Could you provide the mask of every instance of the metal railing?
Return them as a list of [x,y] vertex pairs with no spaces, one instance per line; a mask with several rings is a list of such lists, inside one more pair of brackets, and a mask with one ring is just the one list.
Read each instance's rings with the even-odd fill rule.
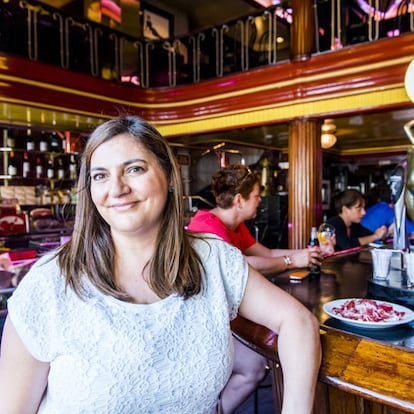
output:
[[[157,40],[134,37],[84,19],[71,16],[33,0],[0,0],[0,51],[25,57],[32,60],[55,65],[67,70],[86,73],[92,76],[137,87],[147,88],[190,84],[239,72],[245,72],[258,67],[273,65],[289,60],[290,52],[290,29],[293,13],[287,6],[276,6],[200,31],[184,36]],[[381,11],[379,0],[329,1],[315,0],[315,53],[321,53],[359,43],[375,41],[387,37],[392,37],[414,31],[414,0],[395,0],[393,9]]]

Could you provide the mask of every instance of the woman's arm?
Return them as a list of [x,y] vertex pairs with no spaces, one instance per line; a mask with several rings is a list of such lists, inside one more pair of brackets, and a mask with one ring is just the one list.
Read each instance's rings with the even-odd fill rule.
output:
[[361,246],[368,245],[368,244],[377,240],[381,240],[383,239],[387,236],[388,232],[388,228],[384,225],[376,229],[374,233],[360,237],[358,239]]
[[1,343],[0,366],[0,412],[6,414],[23,414],[36,413],[40,403],[43,394],[46,388],[49,369],[49,364],[36,360],[28,351],[19,337],[9,316],[7,316],[5,324]]
[[317,376],[321,360],[321,351],[319,329],[319,323],[312,313],[305,308],[302,304],[286,292],[271,283],[255,270],[250,267],[248,280],[244,297],[239,311],[242,316],[252,321],[265,326],[278,334],[278,352],[282,367],[284,381],[283,414],[307,414],[312,413]]
[[[320,251],[314,248],[310,249],[299,249],[295,250],[291,249],[270,249],[257,242],[243,252],[248,263],[264,275],[271,275],[285,271],[289,268],[304,268],[310,266],[311,263],[320,265]],[[283,256],[289,256],[292,263],[289,267]]]

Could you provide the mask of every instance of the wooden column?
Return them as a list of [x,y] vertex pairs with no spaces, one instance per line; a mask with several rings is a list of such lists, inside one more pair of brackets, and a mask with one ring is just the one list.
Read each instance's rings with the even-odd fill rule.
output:
[[292,0],[293,18],[291,28],[290,51],[291,61],[298,61],[307,60],[315,50],[315,37],[314,0]]
[[[303,248],[307,246],[311,227],[319,225],[322,217],[321,198],[322,170],[322,155],[320,143],[321,129],[321,120],[302,118],[290,121],[289,128],[288,159],[289,163],[289,178],[288,191],[289,197],[288,216],[289,248]],[[311,58],[311,55],[315,48],[315,37],[314,4],[313,0],[292,0],[293,18],[291,29],[290,57],[292,62],[302,62]],[[302,93],[300,87],[296,92],[299,97]]]
[[321,196],[322,172],[322,155],[320,143],[321,127],[321,121],[314,119],[296,119],[289,124],[289,142],[288,146],[289,174],[288,192],[289,196],[288,215],[289,248],[302,248],[306,247],[310,234],[310,227],[320,225],[322,213]]

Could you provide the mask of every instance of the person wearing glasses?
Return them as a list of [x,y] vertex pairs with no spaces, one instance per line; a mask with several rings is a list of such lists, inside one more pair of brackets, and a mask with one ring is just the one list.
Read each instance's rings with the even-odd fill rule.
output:
[[348,189],[337,194],[334,198],[334,207],[337,215],[326,221],[334,227],[335,227],[336,235],[335,251],[341,251],[361,246],[364,246],[376,241],[385,239],[389,233],[387,225],[382,225],[374,229],[373,231],[366,228],[361,224],[361,220],[366,213],[365,208],[365,197],[360,191],[353,189]]
[[[320,253],[317,248],[307,249],[269,249],[256,240],[251,234],[244,222],[255,217],[261,200],[259,177],[245,165],[235,164],[221,169],[211,178],[211,190],[216,200],[216,207],[210,210],[198,210],[188,225],[189,231],[213,234],[240,249],[249,264],[266,276],[272,276],[292,268],[306,268],[313,264],[320,265]],[[234,338],[235,354],[232,376],[222,393],[221,401],[226,412],[232,412],[248,398],[265,376],[267,363],[266,359]]]

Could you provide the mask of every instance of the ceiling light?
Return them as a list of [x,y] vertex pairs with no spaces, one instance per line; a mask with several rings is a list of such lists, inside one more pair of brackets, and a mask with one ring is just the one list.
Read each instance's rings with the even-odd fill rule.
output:
[[337,137],[333,134],[336,130],[336,126],[333,119],[325,119],[325,120],[321,127],[321,148],[326,149],[330,148],[335,145],[337,141]]
[[323,149],[327,149],[330,148],[335,145],[337,141],[337,137],[334,134],[330,133],[323,133],[321,136],[321,146]]
[[332,133],[336,130],[336,126],[333,119],[325,119],[323,125],[322,123],[321,129],[323,133]]
[[411,101],[414,102],[414,60],[412,60],[408,67],[406,72],[405,75],[405,88],[408,95]]

